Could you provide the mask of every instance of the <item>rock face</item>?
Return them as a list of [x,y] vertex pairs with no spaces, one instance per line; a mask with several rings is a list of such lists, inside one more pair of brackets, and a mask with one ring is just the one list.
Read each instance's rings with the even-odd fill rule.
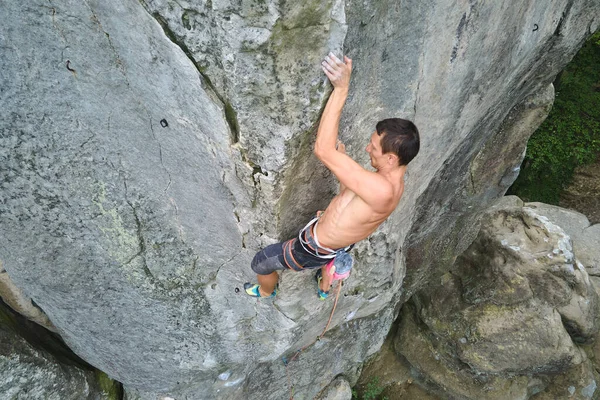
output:
[[14,310],[25,317],[51,331],[56,332],[56,328],[52,324],[46,315],[26,296],[23,293],[12,281],[0,262],[0,296],[4,302]]
[[[396,348],[410,363],[451,397],[474,399],[578,398],[583,399],[596,398],[597,373],[580,345],[596,338],[599,327],[599,307],[598,296],[585,267],[578,261],[569,236],[551,220],[559,220],[572,230],[588,224],[581,214],[539,204],[520,206],[515,198],[508,198],[484,215],[480,232],[473,243],[456,261],[450,270],[438,283],[420,291],[403,311]],[[542,215],[542,211],[549,211],[550,217]]]
[[296,398],[312,398],[340,374],[353,384],[364,359],[380,348],[401,304],[471,243],[479,210],[506,191],[521,160],[526,139],[545,116],[552,101],[551,81],[600,22],[600,6],[595,0],[523,1],[497,2],[430,0],[425,1],[303,2],[243,0],[239,1],[67,1],[59,3],[39,0],[4,4],[0,19],[0,111],[0,258],[14,284],[43,309],[68,345],[85,360],[144,396],[166,395],[195,398],[283,398],[289,395],[282,358],[313,342],[329,318],[330,305],[317,302],[310,274],[282,273],[281,294],[274,302],[255,302],[234,291],[252,277],[248,262],[260,247],[293,234],[311,214],[325,206],[337,188],[333,179],[311,155],[314,128],[328,91],[318,63],[328,50],[343,50],[355,60],[351,96],[343,115],[341,135],[351,156],[367,166],[364,146],[378,119],[394,116],[413,118],[422,133],[422,151],[409,168],[405,194],[397,212],[373,236],[356,247],[357,268],[345,288],[326,339],[308,348],[292,365]]
[[553,223],[561,227],[572,240],[573,250],[577,255],[578,260],[585,268],[588,274],[592,277],[600,277],[600,237],[600,224],[592,224],[585,215],[575,211],[555,206],[542,203],[533,202],[524,204],[528,207],[533,209],[538,213],[545,216]]
[[411,372],[411,365],[395,351],[394,344],[397,330],[394,326],[378,353],[365,364],[354,390],[357,392],[358,398],[366,398],[368,393],[369,386],[375,386],[383,389],[381,397],[391,400],[411,399],[412,400],[442,400],[443,398],[420,386],[422,383],[415,380]]
[[326,387],[315,399],[316,400],[351,400],[352,396],[352,390],[349,384],[346,380],[341,377],[338,377],[331,382],[331,384]]
[[116,393],[105,389],[100,382],[108,382],[107,388],[112,388],[112,382],[106,377],[99,378],[92,371],[83,369],[68,360],[61,360],[46,351],[37,348],[28,343],[13,327],[16,323],[15,315],[1,302],[0,307],[0,391],[3,399],[21,399],[78,400],[82,399],[95,400],[118,400]]

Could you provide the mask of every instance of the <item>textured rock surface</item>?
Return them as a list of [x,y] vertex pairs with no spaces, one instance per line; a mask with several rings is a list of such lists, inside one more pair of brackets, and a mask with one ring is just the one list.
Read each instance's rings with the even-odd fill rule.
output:
[[399,358],[394,348],[394,340],[397,329],[392,329],[381,348],[375,356],[365,364],[359,380],[356,385],[364,388],[368,383],[377,380],[380,385],[384,387],[394,384],[403,384],[412,379],[409,369],[410,365]]
[[288,394],[281,357],[313,342],[326,323],[331,307],[313,298],[314,284],[310,275],[283,273],[279,299],[257,304],[234,291],[251,276],[248,262],[259,247],[293,234],[312,212],[323,207],[335,191],[335,184],[311,154],[312,129],[327,93],[318,62],[327,51],[343,48],[355,61],[351,98],[344,112],[341,133],[351,156],[366,165],[364,146],[378,119],[393,116],[413,118],[423,134],[422,153],[410,166],[406,192],[398,211],[368,240],[356,247],[357,267],[334,316],[326,350],[315,343],[296,362],[296,397],[312,398],[341,373],[354,384],[362,361],[380,347],[401,303],[436,275],[436,271],[468,246],[479,209],[504,192],[521,160],[523,143],[551,104],[550,83],[598,23],[600,6],[593,0],[538,2],[367,1],[363,2],[177,1],[67,1],[60,3],[40,0],[5,4],[0,19],[0,113],[0,213],[1,259],[13,282],[46,312],[66,342],[84,359],[137,392],[195,398],[285,398]]
[[532,400],[547,400],[564,399],[583,400],[596,399],[599,397],[598,392],[598,382],[600,377],[591,362],[586,361],[570,369],[564,373],[553,377],[547,388],[542,392],[531,397]]
[[347,380],[341,377],[337,377],[323,391],[323,392],[316,397],[315,400],[351,400],[352,396],[352,390]]
[[355,388],[359,398],[366,397],[365,392],[369,384],[374,385],[384,389],[380,397],[392,400],[408,399],[415,400],[438,400],[443,398],[436,395],[421,387],[415,381],[409,364],[403,357],[399,357],[394,347],[396,331],[395,327],[391,331],[378,353],[367,362],[364,367]]
[[[535,204],[536,209],[514,205],[519,202],[514,197],[504,199],[484,216],[478,238],[456,261],[449,272],[436,284],[418,293],[403,312],[396,348],[417,369],[451,396],[479,399],[506,398],[506,391],[512,393],[508,398],[527,398],[542,391],[541,398],[550,398],[565,389],[553,376],[560,375],[563,382],[571,382],[581,398],[590,398],[596,391],[584,389],[596,382],[597,376],[584,351],[576,344],[593,340],[598,333],[598,296],[583,265],[575,257],[569,236],[550,220],[561,220],[570,228],[586,226],[587,220],[580,214],[565,209],[561,216],[559,208]],[[549,210],[549,219],[540,214]]]
[[46,315],[37,307],[32,303],[31,299],[24,295],[23,293],[12,281],[0,262],[0,298],[9,306],[14,310],[32,321],[56,333],[56,329],[52,324]]
[[11,311],[6,309],[4,304],[0,304],[0,391],[2,399],[32,399],[65,400],[95,399],[117,400],[119,397],[112,396],[110,392],[103,389],[97,376],[92,371],[82,369],[65,359],[60,360],[46,351],[36,348],[26,341],[14,328],[17,321]]
[[591,225],[586,216],[576,211],[542,203],[526,203],[526,206],[534,209],[541,214],[545,216],[552,222],[560,226],[569,235],[572,240],[574,251],[590,276],[600,276],[600,224]]

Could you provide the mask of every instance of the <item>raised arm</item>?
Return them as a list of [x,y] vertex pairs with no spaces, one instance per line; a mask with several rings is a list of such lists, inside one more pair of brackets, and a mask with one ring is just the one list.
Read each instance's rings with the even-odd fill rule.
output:
[[343,107],[347,98],[352,68],[352,60],[345,56],[343,62],[330,53],[322,64],[323,70],[331,82],[334,88],[321,117],[315,144],[314,153],[337,178],[340,182],[341,189],[345,187],[352,191],[360,197],[374,209],[385,209],[393,196],[392,188],[389,182],[377,173],[367,171],[342,151],[335,150],[338,137],[339,123]]
[[[346,154],[345,147],[344,143],[342,142],[338,139],[336,146],[336,150],[341,153],[344,154]],[[345,185],[340,181],[339,193],[343,192],[345,188]]]
[[338,136],[339,124],[342,110],[347,98],[348,94],[352,64],[352,60],[344,56],[344,63],[334,55],[331,52],[322,63],[322,69],[333,85],[334,89],[329,98],[320,120],[315,146],[315,154],[319,155],[319,153],[336,150],[336,144]]

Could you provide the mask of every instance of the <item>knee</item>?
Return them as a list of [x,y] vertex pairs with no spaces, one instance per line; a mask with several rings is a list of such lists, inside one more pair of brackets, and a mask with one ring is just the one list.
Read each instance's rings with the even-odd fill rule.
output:
[[255,255],[251,263],[251,268],[255,273],[260,274],[261,274],[261,270],[260,265],[263,260],[264,262],[265,256],[264,258],[264,253],[262,250],[255,254]]
[[264,249],[256,254],[253,259],[251,263],[251,267],[254,272],[259,275],[268,275],[278,270],[284,269],[283,265],[279,261],[277,255],[269,257]]

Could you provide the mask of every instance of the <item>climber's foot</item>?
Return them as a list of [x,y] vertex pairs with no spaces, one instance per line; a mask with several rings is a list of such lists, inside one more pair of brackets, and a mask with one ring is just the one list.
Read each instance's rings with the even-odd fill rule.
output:
[[275,289],[270,295],[266,295],[262,293],[261,294],[260,285],[247,282],[244,285],[245,292],[250,296],[258,298],[272,298],[276,296],[277,292],[277,286]]
[[317,293],[320,300],[324,300],[328,297],[329,293],[329,291],[324,291],[321,289],[322,273],[320,268],[315,275],[315,279],[317,283]]

